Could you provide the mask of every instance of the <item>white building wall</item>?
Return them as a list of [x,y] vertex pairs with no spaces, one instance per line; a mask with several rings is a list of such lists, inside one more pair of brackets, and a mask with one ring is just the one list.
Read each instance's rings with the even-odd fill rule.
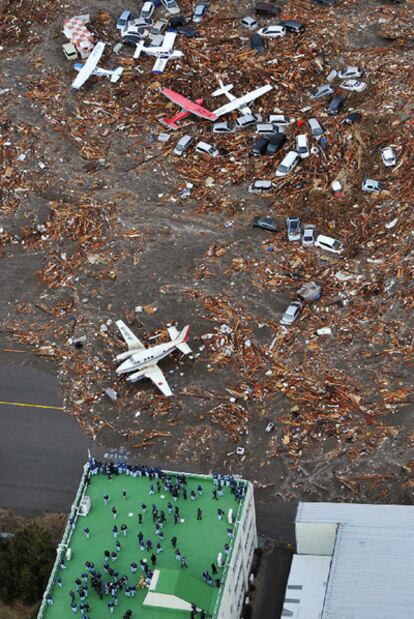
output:
[[296,522],[295,525],[297,550],[297,554],[330,555],[332,555],[336,536],[337,527],[337,523],[318,523]]
[[239,619],[245,594],[248,589],[248,580],[254,552],[257,546],[257,535],[255,510],[252,484],[248,483],[246,495],[242,512],[238,523],[238,527],[230,562],[227,566],[226,571],[226,580],[219,606],[214,615],[214,619]]

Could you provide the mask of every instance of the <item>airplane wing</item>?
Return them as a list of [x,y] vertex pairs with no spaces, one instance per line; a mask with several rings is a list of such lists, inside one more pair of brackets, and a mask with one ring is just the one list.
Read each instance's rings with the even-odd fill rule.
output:
[[78,89],[85,83],[92,73],[96,67],[103,53],[105,46],[104,42],[99,41],[95,46],[92,51],[82,68],[75,79],[72,83],[72,88]]
[[213,112],[218,118],[222,115],[230,112],[241,107],[250,102],[256,99],[274,88],[270,85],[266,85],[252,91],[241,97],[239,97],[215,110]]
[[159,49],[162,51],[168,52],[169,51],[173,48],[177,34],[176,32],[166,32],[164,36],[164,38],[162,44]]
[[152,70],[153,73],[162,73],[166,67],[166,66],[168,62],[169,58],[164,58],[158,57],[155,61]]
[[174,103],[178,105],[185,110],[199,117],[213,121],[217,119],[216,113],[211,112],[202,107],[200,104],[195,103],[183,96],[168,88],[161,89],[161,93]]
[[122,320],[117,320],[116,324],[123,338],[127,344],[129,350],[134,349],[145,349],[144,345],[127,326]]
[[172,392],[164,375],[160,368],[155,364],[147,368],[143,372],[145,377],[151,379],[153,382],[160,390],[163,394],[168,397],[172,395]]

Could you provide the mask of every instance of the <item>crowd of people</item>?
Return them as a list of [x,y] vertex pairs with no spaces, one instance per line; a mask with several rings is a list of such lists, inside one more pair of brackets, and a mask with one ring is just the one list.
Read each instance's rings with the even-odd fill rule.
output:
[[[200,484],[189,491],[188,477],[184,474],[167,474],[159,468],[122,463],[101,463],[90,457],[88,464],[88,479],[99,473],[106,475],[110,481],[113,476],[124,475],[136,477],[145,477],[151,481],[149,488],[150,507],[143,501],[139,507],[138,525],[142,525],[151,518],[154,526],[154,538],[146,538],[140,529],[136,542],[141,553],[145,555],[129,564],[130,575],[121,575],[116,568],[119,555],[122,551],[122,539],[128,535],[128,526],[124,523],[118,523],[118,509],[108,493],[103,495],[102,499],[113,519],[112,534],[115,541],[115,550],[103,550],[102,565],[97,567],[92,561],[85,561],[85,569],[74,582],[74,587],[70,590],[68,602],[73,613],[80,613],[81,619],[91,619],[91,608],[88,602],[88,594],[92,589],[100,600],[107,600],[108,613],[113,614],[118,606],[120,597],[134,598],[138,589],[149,587],[160,555],[164,551],[166,542],[164,528],[166,524],[178,525],[181,521],[180,508],[176,503],[179,498],[195,502],[205,492]],[[211,492],[211,499],[218,501],[227,486],[237,502],[242,501],[245,491],[245,483],[236,480],[232,475],[220,475],[215,473],[212,477],[214,486]],[[200,575],[207,586],[220,588],[222,582],[218,572],[222,565],[217,566],[214,562]],[[174,554],[180,568],[185,569],[189,566],[187,558],[180,552],[177,535],[173,535],[167,544]],[[191,619],[207,619],[206,611],[191,604]],[[170,496],[165,509],[153,502],[162,492]],[[56,581],[57,586],[62,587],[62,577],[67,566],[63,557],[60,563],[61,572]],[[230,513],[227,534],[230,541],[233,536],[232,517]],[[204,514],[198,506],[195,512],[195,520],[202,520]],[[129,608],[123,615],[123,619],[133,619],[133,611]],[[83,530],[85,538],[89,540],[93,532],[86,526]],[[216,512],[219,522],[223,519],[225,512],[219,507]],[[230,551],[230,543],[225,543],[223,553],[226,557]],[[127,491],[123,490],[119,500],[125,502],[128,498]],[[46,599],[47,605],[53,605],[52,595],[48,594]],[[71,525],[75,528],[76,518],[72,516]]]

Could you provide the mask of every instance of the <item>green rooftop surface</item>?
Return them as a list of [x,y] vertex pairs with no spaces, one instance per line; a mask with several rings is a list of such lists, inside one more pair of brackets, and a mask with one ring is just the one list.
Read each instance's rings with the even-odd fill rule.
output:
[[[187,501],[180,495],[175,502],[161,481],[161,491],[157,493],[156,482],[145,477],[134,477],[121,474],[108,479],[105,474],[92,475],[85,494],[91,498],[91,508],[88,516],[79,516],[69,545],[72,551],[72,559],[66,562],[66,569],[57,568],[56,577],[63,579],[61,588],[56,583],[56,578],[50,592],[54,605],[46,607],[43,615],[44,619],[63,619],[80,616],[79,597],[76,593],[77,613],[72,612],[69,592],[76,590],[74,580],[86,572],[85,561],[93,561],[96,570],[102,573],[104,583],[111,581],[112,577],[103,570],[104,550],[115,551],[116,540],[113,535],[114,523],[119,529],[124,522],[128,528],[126,537],[120,532],[118,539],[122,546],[116,562],[108,561],[111,567],[119,571],[119,578],[124,574],[128,576],[130,585],[137,585],[136,596],[128,598],[122,590],[118,595],[118,605],[115,609],[113,616],[121,619],[127,608],[133,611],[132,619],[188,619],[191,612],[142,605],[149,589],[138,589],[138,582],[143,573],[139,564],[141,558],[146,558],[151,569],[160,570],[160,577],[155,591],[171,593],[206,610],[210,618],[220,590],[203,582],[202,574],[205,569],[216,579],[224,572],[219,567],[217,576],[212,575],[211,564],[216,561],[217,553],[222,552],[226,543],[232,543],[227,534],[227,512],[231,507],[235,516],[240,506],[230,488],[225,485],[221,496],[216,501],[212,497],[212,492],[215,487],[211,477],[187,476]],[[155,533],[151,510],[153,503],[166,514],[166,521],[162,530],[165,536],[162,546],[163,550],[157,557],[156,567],[151,568],[151,555],[159,540]],[[104,595],[101,601],[89,582],[86,602],[91,606],[90,619],[104,619],[111,616],[107,603],[112,597]],[[181,568],[171,543],[172,536],[177,536],[177,547],[188,562],[188,568]],[[152,539],[153,551],[140,551],[137,536],[141,530],[145,540]],[[167,508],[168,502],[178,506],[183,523],[174,524],[174,509],[170,515]],[[141,503],[148,505],[142,526],[138,524],[138,513],[142,514]],[[220,522],[216,514],[219,507],[226,513]],[[137,572],[133,575],[129,566],[134,561],[138,566]],[[90,538],[86,539],[83,530],[86,526],[90,531]],[[197,521],[197,508],[202,509],[202,519]],[[109,504],[105,505],[103,498],[106,494],[110,496]],[[155,486],[155,495],[149,495],[151,485]],[[196,490],[199,484],[203,489],[201,497]],[[112,506],[116,506],[117,518],[113,517]],[[191,500],[191,490],[195,491],[197,499]],[[122,495],[124,489],[128,493],[125,501]]]

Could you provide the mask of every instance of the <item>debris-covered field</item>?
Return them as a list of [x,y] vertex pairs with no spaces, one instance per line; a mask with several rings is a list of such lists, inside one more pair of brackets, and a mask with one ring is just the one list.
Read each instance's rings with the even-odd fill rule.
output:
[[[32,351],[49,359],[57,371],[66,408],[99,444],[109,447],[125,445],[137,460],[206,471],[231,468],[253,480],[273,498],[340,499],[378,502],[411,501],[414,427],[413,404],[414,324],[412,167],[414,159],[414,62],[413,3],[341,0],[330,9],[308,0],[280,2],[281,18],[299,19],[306,32],[268,40],[265,54],[250,50],[250,32],[240,24],[241,17],[254,14],[254,4],[211,0],[205,18],[197,25],[198,38],[177,37],[175,47],[185,54],[169,62],[163,74],[150,73],[154,59],[144,55],[133,61],[131,47],[115,55],[112,47],[120,40],[115,22],[124,7],[138,14],[142,4],[126,7],[120,2],[69,2],[2,0],[0,4],[1,230],[0,243],[3,290],[0,306],[2,348]],[[252,156],[252,147],[258,136],[252,128],[225,135],[212,134],[210,122],[192,116],[181,121],[178,132],[167,131],[157,120],[180,111],[159,92],[166,86],[212,110],[225,102],[210,95],[218,87],[217,76],[233,86],[236,97],[269,82],[274,89],[250,105],[266,119],[269,113],[289,115],[286,146],[274,155]],[[116,377],[114,357],[125,349],[113,322],[120,318],[148,345],[168,340],[166,326],[191,324],[191,357],[172,356],[161,362],[174,396],[165,399],[149,380],[130,385]],[[90,12],[89,28],[96,40],[108,42],[99,66],[125,69],[118,83],[94,76],[77,92],[70,87],[76,72],[62,54],[63,18]],[[329,83],[347,99],[339,115],[326,115],[327,98],[312,100],[310,93],[347,65],[361,67],[367,87],[361,93],[343,90],[337,77]],[[315,224],[317,233],[340,239],[345,249],[340,256],[287,240],[285,218],[299,215],[303,224]],[[322,284],[321,300],[304,304],[298,320],[286,329],[278,321],[302,284],[312,281]],[[307,133],[312,151],[288,177],[275,178],[275,170],[300,133]],[[279,231],[274,233],[251,227],[254,217],[259,215],[276,217]],[[172,155],[176,142],[187,132],[196,138],[184,157]],[[248,185],[257,179],[273,180],[273,190],[262,195],[248,193]],[[307,120],[315,116],[325,130],[326,144],[312,139]],[[195,153],[194,145],[199,139],[215,145],[221,154],[215,158]],[[397,164],[386,168],[381,159],[381,148],[392,145]],[[367,178],[381,181],[381,193],[364,193],[360,185]],[[351,126],[342,122],[354,110],[363,116]],[[181,0],[181,13],[191,19],[192,4]],[[280,21],[257,16],[260,27]],[[118,394],[114,402],[104,394],[109,387]],[[335,179],[342,189],[334,194],[330,186]],[[157,140],[161,133],[172,134],[167,142]],[[84,338],[82,348],[72,345],[77,338]],[[236,120],[235,112],[219,120]],[[168,15],[160,6],[155,17]]]

